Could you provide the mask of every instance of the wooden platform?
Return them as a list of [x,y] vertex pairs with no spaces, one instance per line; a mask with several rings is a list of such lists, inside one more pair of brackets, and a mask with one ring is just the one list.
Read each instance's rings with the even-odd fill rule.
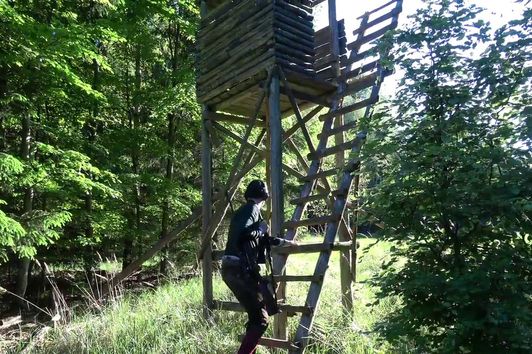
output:
[[[242,83],[237,84],[233,87],[225,92],[216,99],[206,103],[214,110],[248,117],[253,114],[258,100],[262,92],[267,73],[267,71],[258,74]],[[291,88],[295,95],[300,109],[306,109],[318,104],[323,105],[327,105],[336,90],[336,85],[328,82],[285,70],[286,76]],[[292,108],[289,99],[286,95],[282,95],[280,104],[281,110],[282,117],[292,114]],[[259,116],[265,116],[267,102],[264,102],[260,111]],[[285,88],[281,84],[281,93],[284,94]]]

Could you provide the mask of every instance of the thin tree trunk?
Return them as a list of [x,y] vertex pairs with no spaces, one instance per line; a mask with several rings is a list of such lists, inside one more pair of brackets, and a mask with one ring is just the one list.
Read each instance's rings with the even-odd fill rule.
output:
[[[83,205],[85,216],[83,221],[84,223],[83,229],[86,240],[92,240],[94,236],[94,228],[92,224],[91,216],[93,211],[93,202],[92,193],[89,191],[84,194],[84,205]],[[89,144],[91,145],[95,142],[97,133],[96,124],[96,119],[98,115],[98,103],[95,102],[91,110],[91,116],[84,125],[86,125],[87,137]],[[100,67],[97,60],[93,58],[93,77],[92,88],[97,90],[99,86],[99,77]],[[85,271],[89,273],[92,267],[94,250],[93,246],[89,246],[89,255],[84,258],[84,263]],[[89,174],[89,178],[91,178],[92,174]]]
[[[140,213],[141,209],[140,196],[140,182],[138,181],[134,184],[132,192],[133,192],[134,205],[132,209],[132,214],[131,233],[125,237],[124,248],[123,269],[131,262],[130,258],[133,252],[134,241],[139,233],[141,224],[141,220]],[[140,127],[140,120],[141,108],[139,95],[141,86],[141,50],[140,45],[137,45],[135,52],[135,89],[133,99],[133,105],[131,108],[131,116],[130,125],[133,131],[137,131]],[[134,176],[138,177],[140,172],[140,149],[139,142],[135,141],[131,152],[132,168],[132,172]]]
[[[170,85],[173,87],[178,84],[176,77],[179,65],[180,49],[180,30],[178,24],[170,24],[168,31],[168,42],[170,50],[172,75],[172,79]],[[174,176],[174,154],[176,126],[176,121],[177,115],[175,112],[168,115],[168,129],[167,134],[168,154],[166,164],[166,170],[165,177],[169,185],[172,181]],[[161,239],[165,237],[169,230],[170,214],[169,206],[170,202],[169,197],[165,194],[162,207],[161,228]],[[160,265],[160,272],[165,274],[167,270],[168,258],[168,245],[162,251],[162,259]]]
[[6,132],[4,126],[4,117],[3,113],[0,112],[0,151],[6,151]]
[[[165,177],[169,185],[173,181],[174,163],[175,122],[175,114],[168,114],[168,129],[167,140],[168,148],[166,166],[166,172]],[[168,232],[169,226],[169,201],[168,193],[165,194],[162,207],[161,230],[161,238],[164,238]],[[168,261],[168,247],[164,247],[162,254],[162,257],[160,265],[160,271],[162,274],[166,274]]]
[[[24,161],[29,162],[31,158],[31,121],[29,113],[25,113],[22,119],[21,144],[21,157]],[[17,279],[16,293],[19,297],[23,298],[26,294],[28,284],[30,263],[31,263],[30,258],[22,257],[19,261],[19,265]],[[28,187],[24,192],[24,208],[23,212],[26,217],[32,212],[33,206],[33,187]],[[28,303],[19,299],[19,304],[21,308],[28,310],[29,308]]]

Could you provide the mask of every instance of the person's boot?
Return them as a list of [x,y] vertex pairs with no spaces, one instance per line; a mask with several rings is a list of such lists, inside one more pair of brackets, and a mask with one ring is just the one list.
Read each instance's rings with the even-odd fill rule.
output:
[[251,328],[247,330],[237,354],[254,354],[256,350],[257,345],[263,333],[263,331],[257,328]]

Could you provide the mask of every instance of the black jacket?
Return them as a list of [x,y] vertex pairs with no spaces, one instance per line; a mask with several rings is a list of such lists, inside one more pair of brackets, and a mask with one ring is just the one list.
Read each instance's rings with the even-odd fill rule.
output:
[[260,230],[259,225],[263,220],[261,215],[259,206],[252,201],[248,202],[235,211],[230,223],[227,245],[226,246],[225,255],[230,255],[238,257],[245,261],[250,268],[256,268],[259,263],[264,263],[265,242],[269,242],[271,245],[278,246],[284,241],[276,237],[271,237]]

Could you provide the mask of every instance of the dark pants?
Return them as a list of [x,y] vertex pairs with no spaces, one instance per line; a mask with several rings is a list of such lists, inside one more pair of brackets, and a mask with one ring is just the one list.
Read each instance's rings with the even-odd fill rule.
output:
[[[241,349],[238,353],[244,353],[249,351],[242,351],[243,347],[255,348],[258,341],[268,326],[268,314],[265,308],[262,295],[260,292],[258,282],[245,272],[238,263],[223,262],[221,272],[222,278],[233,293],[239,302],[244,308],[248,315],[248,321],[246,325],[246,334],[242,343]],[[254,353],[253,349],[248,353]]]

